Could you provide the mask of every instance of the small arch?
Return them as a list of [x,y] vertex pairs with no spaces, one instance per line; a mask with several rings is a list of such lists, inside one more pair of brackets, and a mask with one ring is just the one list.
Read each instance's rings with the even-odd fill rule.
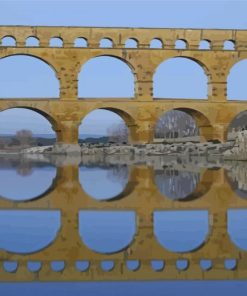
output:
[[182,253],[189,252],[193,251],[201,247],[205,242],[207,238],[209,231],[209,219],[207,210],[178,210],[176,211],[171,210],[167,211],[155,211],[153,215],[154,223],[154,231],[156,238],[161,245],[163,247],[172,252]]
[[85,210],[79,212],[79,230],[80,236],[84,244],[90,249],[98,253],[108,254],[115,253],[122,251],[130,245],[134,238],[136,231],[136,216],[135,212],[131,211],[91,211]]
[[233,40],[225,40],[224,42],[223,49],[226,50],[235,50],[235,41]]
[[25,46],[28,47],[38,47],[39,45],[39,39],[37,37],[31,36],[27,38],[26,37],[26,41]]
[[8,252],[20,254],[26,254],[35,253],[51,245],[56,238],[60,229],[60,211],[50,210],[0,210],[0,249]]
[[130,38],[126,40],[125,43],[125,48],[138,48],[139,43],[137,39],[135,38]]
[[1,46],[15,47],[16,45],[16,41],[15,37],[11,36],[6,36],[2,38],[1,41]]
[[79,37],[75,39],[74,42],[74,47],[88,47],[88,42],[86,38],[83,37]]
[[60,37],[52,37],[49,42],[49,46],[52,47],[63,47],[63,39]]
[[177,39],[175,43],[175,49],[187,49],[188,45],[187,41],[184,39]]
[[227,231],[230,238],[234,245],[238,247],[241,250],[247,251],[247,209],[229,209],[227,212]]
[[162,49],[164,46],[162,40],[159,38],[155,38],[151,40],[150,44],[150,48]]
[[207,99],[208,82],[208,78],[206,74],[206,68],[197,61],[186,57],[175,57],[164,61],[156,68],[153,78],[153,86],[154,98],[160,99],[161,98],[196,99]]
[[247,86],[246,82],[247,68],[247,59],[243,59],[234,64],[230,70],[230,71],[227,78],[227,98],[230,100],[247,100]]
[[100,40],[99,47],[102,48],[112,48],[113,46],[113,42],[111,38],[103,38]]
[[133,98],[135,95],[135,77],[132,71],[132,69],[127,62],[117,57],[113,56],[97,56],[87,61],[82,67],[78,77],[79,84],[78,85],[78,89],[79,97],[88,98]]
[[211,48],[211,44],[210,40],[208,40],[204,39],[206,40],[201,40],[199,45],[199,49],[202,50],[210,50]]

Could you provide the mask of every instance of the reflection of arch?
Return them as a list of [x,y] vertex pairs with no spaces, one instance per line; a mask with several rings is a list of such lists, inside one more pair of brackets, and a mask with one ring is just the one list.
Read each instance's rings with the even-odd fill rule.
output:
[[208,210],[179,210],[175,211],[156,211],[153,216],[154,222],[154,232],[157,240],[162,246],[170,251],[175,252],[181,253],[194,251],[201,247],[205,242],[207,238],[209,231],[209,225]]
[[[121,192],[117,193],[116,195],[103,197],[102,195],[97,197],[92,194],[91,192],[87,191],[86,187],[84,183],[85,178],[80,178],[81,172],[80,168],[83,166],[86,167],[86,170],[91,168],[85,164],[84,165],[80,165],[79,170],[79,176],[80,182],[82,189],[85,193],[93,198],[94,198],[101,201],[116,201],[126,197],[130,195],[134,191],[137,184],[135,180],[135,171],[131,168],[129,172],[129,168],[128,168],[126,182],[125,180]],[[91,165],[92,170],[94,168],[98,169],[102,168],[104,169],[108,169],[114,168],[114,164],[110,166],[106,164],[105,165],[101,164],[103,165],[99,165],[95,166]],[[124,165],[115,165],[115,167],[119,168],[123,167],[127,169]],[[113,172],[114,176],[118,177],[117,176],[117,172]],[[107,189],[111,189],[109,183],[109,188]],[[97,177],[97,173],[96,171],[96,175]],[[102,188],[97,188],[99,189],[103,188],[101,187]],[[117,183],[116,181],[115,184]]]
[[82,240],[87,247],[95,252],[108,254],[112,253],[116,253],[124,250],[130,245],[134,238],[136,231],[136,217],[135,212],[131,211],[89,211],[85,210],[79,212],[79,232]]
[[[156,176],[154,171],[153,176],[154,174],[154,182],[156,185],[161,194],[167,197],[167,198],[179,201],[185,202],[194,200],[203,197],[210,189],[211,188],[214,181],[214,171],[212,170],[207,170],[205,171],[200,173],[200,177],[199,181],[195,184],[194,190],[190,192],[185,196],[177,196],[177,198],[175,198],[171,196],[166,193],[165,195],[162,191],[162,189],[158,184]],[[185,172],[189,173],[189,168],[187,172],[186,169],[186,165],[182,164],[183,169],[182,173]],[[180,169],[177,169],[178,173]],[[175,168],[173,169],[176,170]],[[168,187],[167,190],[168,192]]]
[[[172,98],[203,99],[207,98],[207,89],[209,73],[205,65],[199,61],[189,57],[174,57],[164,61],[156,68],[153,79],[154,98]],[[195,86],[199,87],[198,90]]]
[[229,72],[227,79],[227,98],[230,100],[247,100],[247,86],[246,82],[247,66],[247,59],[242,59],[233,65]]
[[[1,97],[22,97],[26,98],[31,97],[47,97],[52,98],[50,97],[59,98],[59,87],[60,89],[59,81],[57,77],[57,73],[55,67],[47,61],[38,56],[36,56],[29,54],[12,54],[0,58],[0,74],[1,72],[1,67],[4,67],[4,71],[2,73],[5,79],[7,73],[9,73],[5,71],[13,70],[8,75],[10,80],[12,84],[6,84],[6,90],[3,89],[3,83],[1,83],[1,88],[5,95],[1,95]],[[50,87],[50,93],[45,92],[45,95],[31,95],[24,91],[30,92],[30,81],[29,83],[23,91],[23,83],[19,85],[12,85],[14,80],[13,74],[18,75],[23,75],[23,71],[27,72],[28,67],[31,69],[28,71],[28,75],[32,75],[32,77],[37,76],[36,84],[31,86],[36,90],[38,87],[39,93],[42,89],[43,92]],[[45,81],[50,83],[44,89],[44,82],[37,77],[42,77],[46,79],[48,75],[49,79]],[[16,92],[16,87],[18,87],[18,95],[11,96],[10,93],[12,89]],[[18,69],[20,73],[16,72]],[[24,93],[19,93],[22,91]],[[25,70],[22,69],[25,67]]]
[[0,248],[9,252],[14,253],[25,254],[30,253],[34,253],[46,248],[53,243],[57,236],[60,229],[60,211],[28,210],[1,210],[0,213]]
[[234,244],[236,246],[240,249],[247,251],[247,210],[245,209],[229,209],[227,213],[227,231],[229,236],[231,240]]
[[98,97],[102,98],[117,97],[133,98],[135,95],[134,88],[135,90],[135,77],[133,71],[133,67],[125,60],[121,58],[116,56],[106,55],[100,55],[94,57],[90,59],[84,63],[78,76],[79,83],[78,88],[79,97]]

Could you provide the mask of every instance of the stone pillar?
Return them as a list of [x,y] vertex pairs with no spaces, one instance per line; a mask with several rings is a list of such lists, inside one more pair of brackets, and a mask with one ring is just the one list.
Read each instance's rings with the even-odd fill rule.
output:
[[151,80],[137,80],[135,83],[135,89],[136,99],[140,101],[152,101],[153,99],[153,81]]
[[221,81],[217,81],[213,80],[214,81],[209,82],[208,87],[208,99],[209,101],[220,102],[225,102],[227,99],[227,85],[226,80]]
[[213,140],[217,140],[220,142],[225,142],[227,139],[227,125],[223,124],[216,124],[213,126],[199,126],[199,131],[200,137],[202,142]]
[[60,99],[63,100],[77,100],[78,96],[78,76],[79,70],[77,66],[72,64],[73,65],[68,65],[67,67],[61,66],[59,70],[58,78],[60,82]]
[[152,121],[139,121],[136,126],[129,126],[129,142],[132,144],[141,144],[152,143],[154,138],[154,122]]
[[57,137],[57,141],[55,145],[54,146],[54,152],[68,154],[73,153],[80,154],[80,147],[78,143],[78,131],[80,123],[81,122],[70,120],[65,120],[57,123],[55,127],[54,126],[54,130],[56,133]]

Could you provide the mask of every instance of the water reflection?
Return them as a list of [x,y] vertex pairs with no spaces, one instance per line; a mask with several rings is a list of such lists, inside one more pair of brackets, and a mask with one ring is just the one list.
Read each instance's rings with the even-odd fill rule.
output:
[[82,240],[87,247],[96,252],[103,253],[113,253],[118,252],[126,248],[132,241],[136,232],[136,219],[135,212],[129,211],[80,211],[79,216],[79,232]]
[[227,214],[228,226],[228,233],[233,243],[239,248],[245,250],[247,250],[247,209],[229,209]]
[[228,166],[226,168],[227,172],[228,180],[232,188],[238,196],[242,198],[247,199],[247,163],[245,162],[241,162],[237,161],[239,162],[229,162]]
[[190,194],[191,194],[195,191],[197,186],[200,181],[200,173],[197,172],[181,171],[171,168],[166,168],[163,170],[155,170],[155,182],[160,192],[164,195],[171,199],[176,200],[182,200],[188,198]]
[[0,249],[10,252],[15,253],[20,253],[22,254],[38,252],[40,250],[50,245],[55,239],[60,228],[60,211],[55,211],[22,210],[0,210]]
[[86,193],[92,197],[98,200],[106,200],[115,198],[119,196],[123,191],[127,185],[128,181],[129,173],[128,167],[124,165],[112,165],[98,166],[80,166],[79,173],[79,177],[81,185]]
[[53,186],[52,185],[56,176],[56,168],[52,165],[48,163],[38,162],[31,162],[26,160],[20,159],[4,159],[0,158],[0,195],[4,198],[9,199],[15,201],[21,201],[30,200],[36,198],[40,196]]
[[205,242],[207,235],[209,231],[209,222],[208,211],[204,210],[194,210],[190,211],[180,210],[178,211],[158,211],[154,212],[154,232],[157,239],[160,244],[165,248],[173,252],[188,252],[196,249],[200,247]]

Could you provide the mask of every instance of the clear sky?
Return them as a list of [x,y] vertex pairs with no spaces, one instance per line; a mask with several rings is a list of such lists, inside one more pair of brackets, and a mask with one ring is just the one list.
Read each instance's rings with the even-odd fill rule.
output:
[[[40,25],[95,26],[161,27],[188,28],[222,28],[247,29],[246,13],[247,9],[247,1],[233,1],[227,0],[209,1],[182,1],[158,1],[138,0],[132,1],[124,0],[106,1],[102,0],[94,1],[70,1],[48,0],[38,1],[34,0],[30,1],[4,1],[0,1],[0,25]],[[58,91],[54,89],[55,81],[52,87],[52,77],[47,75],[46,69],[37,67],[35,76],[31,74],[30,67],[35,68],[35,65],[29,64],[26,59],[18,62],[9,58],[0,62],[0,96],[5,98],[6,94],[22,95],[29,91],[30,97],[34,91],[44,96],[51,94],[57,97]],[[26,111],[12,110],[8,113],[0,115],[0,133],[14,133],[19,127],[19,117],[24,128],[32,126],[33,131],[37,133],[44,133],[49,132],[49,126],[41,117]],[[115,66],[109,64],[108,69],[102,68],[104,80],[100,80],[92,69],[85,68],[86,75],[82,74],[83,78],[79,85],[79,95],[88,95],[90,88],[103,94],[104,90],[100,87],[106,84],[108,78],[108,85]],[[100,111],[88,116],[80,130],[81,133],[97,134],[104,134],[108,126],[120,119],[113,115]],[[171,89],[179,91],[181,89],[185,95],[186,89],[175,87],[173,78],[178,74],[176,65],[173,72],[167,74],[164,70],[162,75],[158,79],[164,88],[154,92],[158,96],[166,89],[168,96],[172,93]],[[122,79],[112,81],[109,97],[117,90],[125,96],[128,91],[132,86],[128,88],[124,84],[120,85],[118,81],[123,81],[122,77],[127,77],[126,73],[120,71],[115,67]],[[202,93],[202,97],[206,97],[203,93],[203,87],[199,90],[194,87],[199,88],[199,74],[191,80],[193,86],[193,91]],[[188,90],[190,76],[186,74],[187,67],[183,76],[180,72],[181,79]]]

